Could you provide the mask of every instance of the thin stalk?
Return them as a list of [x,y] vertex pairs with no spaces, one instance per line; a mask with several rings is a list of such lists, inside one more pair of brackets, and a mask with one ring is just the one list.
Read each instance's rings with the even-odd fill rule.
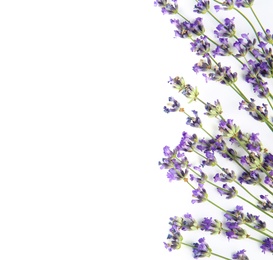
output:
[[[220,258],[227,260],[232,260],[229,258],[227,258],[221,255],[211,252],[211,255],[213,255]],[[193,248],[194,246],[193,245],[182,242],[183,245]]]
[[257,39],[259,42],[260,44],[260,40],[256,30],[254,26],[251,22],[239,9],[235,8],[233,9],[240,14],[249,24],[253,30],[255,34]]
[[259,185],[265,190],[272,195],[273,195],[273,192],[271,191],[265,186],[261,183]]
[[262,209],[261,209],[254,204],[248,201],[248,200],[243,197],[239,195],[236,196],[241,199],[250,204],[258,210],[261,211],[268,216],[272,218],[273,218],[273,216],[266,212],[267,211],[262,211]]
[[265,34],[266,34],[266,32],[260,21],[253,8],[251,6],[250,9],[252,13],[256,19],[262,29]]

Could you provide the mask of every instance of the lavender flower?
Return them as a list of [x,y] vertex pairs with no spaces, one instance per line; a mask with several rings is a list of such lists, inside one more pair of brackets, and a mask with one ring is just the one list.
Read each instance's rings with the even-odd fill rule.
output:
[[263,253],[268,252],[269,252],[273,253],[273,238],[267,238],[264,240],[263,241],[262,247],[261,245],[262,251]]
[[227,222],[226,224],[229,230],[230,231],[226,231],[227,238],[230,239],[241,239],[248,238],[249,236],[245,230],[239,226],[239,223],[235,222]]
[[236,175],[234,171],[232,169],[230,172],[230,170],[226,168],[222,168],[222,171],[223,169],[224,173],[217,173],[214,177],[214,182],[220,181],[223,182],[232,182],[236,180]]
[[187,84],[186,85],[183,91],[182,92],[182,93],[185,97],[189,99],[189,103],[193,102],[191,101],[196,101],[198,97],[199,93],[197,87],[193,88],[191,85]]
[[[182,168],[186,168],[190,165],[188,160],[184,153],[181,153],[179,149],[176,147],[173,151],[167,146],[166,145],[163,149],[164,155],[167,157],[162,159],[162,162],[160,162],[159,161],[160,169],[169,169],[173,168],[177,170],[184,169]],[[171,172],[170,174],[172,174]]]
[[207,231],[211,232],[212,235],[216,234],[220,234],[223,229],[222,227],[222,223],[219,221],[215,219],[213,222],[212,218],[203,218],[205,219],[201,222],[200,226],[201,230]]
[[190,43],[192,47],[191,46],[191,51],[197,53],[195,54],[200,55],[205,56],[208,52],[209,54],[210,48],[210,43],[208,41],[206,36],[200,36],[200,37],[195,39],[194,41]]
[[239,178],[238,179],[241,184],[243,183],[257,185],[255,184],[259,184],[261,182],[261,178],[260,178],[258,173],[256,172],[258,171],[250,171],[248,172],[243,172]]
[[234,221],[238,223],[242,223],[243,222],[245,217],[243,211],[243,207],[237,205],[235,209],[236,210],[230,211],[226,211],[228,212],[224,214],[224,215],[228,221]]
[[165,248],[169,250],[170,251],[180,249],[182,244],[183,238],[180,233],[180,232],[173,228],[170,229],[170,233],[167,237],[168,243],[164,242]]
[[228,38],[219,38],[220,45],[217,45],[216,49],[212,51],[213,57],[220,56],[227,56],[233,53],[232,52],[230,49],[230,46],[228,42]]
[[225,84],[228,85],[236,82],[237,80],[237,73],[235,72],[231,72],[231,68],[226,66],[222,67],[220,63],[218,63],[218,65],[214,67],[214,73],[209,73],[207,80],[209,79],[210,80],[220,82],[221,84]]
[[246,256],[248,255],[245,255],[246,250],[243,249],[243,250],[238,251],[237,253],[233,254],[232,259],[237,260],[248,260],[250,259]]
[[245,101],[241,101],[239,105],[239,110],[243,109],[249,112],[249,113],[255,120],[263,122],[264,120],[265,122],[265,117],[267,120],[268,116],[268,113],[267,104],[262,104],[262,106],[256,106],[254,102],[255,102],[255,100],[251,98],[251,102],[247,103]]
[[235,4],[238,8],[243,7],[248,8],[252,6],[254,2],[254,0],[235,0]]
[[245,57],[248,52],[253,50],[256,43],[256,39],[255,38],[251,41],[247,34],[241,34],[242,38],[238,38],[237,41],[234,42],[233,46],[237,49],[238,53],[234,56],[239,57]]
[[245,217],[245,222],[248,223],[252,224],[255,229],[260,230],[265,230],[266,228],[266,222],[265,222],[261,220],[260,220],[259,216],[248,213],[247,213]]
[[171,78],[170,76],[168,83],[170,83],[173,87],[173,88],[178,90],[178,92],[182,92],[180,91],[184,90],[185,86],[186,85],[183,77],[178,77],[178,76],[174,78]]
[[[269,176],[266,176],[264,180],[264,183],[271,187],[272,189],[273,187],[273,171],[270,171],[269,174]],[[272,177],[269,177],[270,176]]]
[[205,108],[207,112],[203,114],[210,116],[208,117],[216,117],[222,114],[223,111],[222,110],[221,104],[220,104],[219,100],[215,100],[217,101],[214,101],[214,105],[210,103],[207,103],[205,106]]
[[207,151],[205,153],[206,160],[203,160],[202,162],[202,166],[206,166],[204,165],[211,166],[215,166],[217,163],[216,158],[213,152]]
[[192,33],[198,36],[202,35],[203,33],[204,35],[205,29],[205,28],[202,21],[203,19],[201,17],[197,17],[193,23],[191,23],[189,28]]
[[194,12],[201,14],[205,14],[209,9],[210,8],[210,4],[209,0],[198,0],[197,4],[194,7]]
[[202,125],[200,117],[198,117],[198,112],[194,110],[192,111],[195,116],[196,117],[189,117],[188,115],[186,124],[191,126],[194,127],[198,128],[202,127]]
[[260,198],[264,200],[265,201],[259,201],[259,204],[257,206],[262,209],[266,211],[272,212],[273,214],[273,204],[268,198],[267,199],[268,195],[260,195]]
[[232,10],[234,7],[234,1],[232,0],[226,0],[220,5],[222,6],[218,5],[215,5],[214,8],[216,11],[217,12],[221,10]]
[[192,191],[192,196],[196,198],[191,201],[193,204],[197,202],[198,203],[200,203],[206,201],[208,197],[208,195],[206,191],[203,187],[203,184],[198,184],[198,188]]
[[229,120],[221,120],[219,124],[219,131],[223,133],[225,137],[233,138],[238,136],[240,132],[240,127],[235,124],[234,124],[232,119],[227,119]]
[[171,2],[166,0],[156,0],[154,3],[155,6],[157,6],[161,7],[161,10],[163,14],[176,14],[178,11],[178,7],[177,0],[171,0]]
[[258,32],[258,36],[265,40],[267,42],[271,44],[273,44],[273,34],[270,33],[272,32],[268,29],[266,29],[265,34],[266,35],[262,34],[264,33]]
[[168,178],[170,182],[174,180],[178,180],[176,181],[182,180],[186,180],[186,178],[188,174],[188,169],[183,170],[181,169],[177,169],[171,168],[167,173],[167,178]]
[[198,183],[203,184],[207,181],[208,177],[202,170],[200,167],[194,166],[194,169],[200,172],[200,177],[195,177],[194,175],[190,174],[190,180],[192,181],[194,180]]
[[178,231],[182,228],[184,219],[181,217],[173,216],[175,217],[170,217],[170,220],[169,225],[171,225],[172,230],[174,230]]
[[[250,171],[254,171],[262,168],[264,159],[261,154],[256,154],[252,152],[250,154],[249,152],[249,156],[243,156],[240,158],[240,162],[245,165],[248,165],[250,167]],[[256,178],[258,182],[257,176],[255,177],[254,178],[255,173],[254,172],[252,179]]]
[[193,250],[194,258],[205,257],[210,257],[212,253],[212,251],[208,244],[205,242],[205,238],[201,238],[197,241],[200,243],[193,243]]
[[226,183],[225,185],[224,183],[223,188],[217,188],[217,190],[220,194],[222,197],[222,195],[226,195],[226,199],[230,199],[235,197],[236,195],[237,197],[238,191],[234,188],[236,187],[229,187]]
[[198,140],[198,139],[196,134],[190,135],[186,132],[184,131],[183,130],[182,137],[178,146],[177,147],[178,150],[189,152],[192,152]]
[[193,71],[197,73],[201,71],[207,71],[212,69],[212,65],[211,60],[207,55],[206,57],[206,61],[202,59],[197,63],[193,66]]
[[172,19],[170,20],[171,24],[176,25],[174,26],[178,29],[174,31],[175,33],[175,37],[186,38],[190,37],[192,33],[190,29],[190,23],[186,21],[182,22],[178,20],[180,19]]
[[224,21],[224,24],[219,24],[214,32],[214,33],[218,38],[223,37],[228,37],[230,38],[234,36],[235,34],[235,28],[234,19],[236,18],[228,19],[230,18],[226,18]]
[[183,223],[181,227],[182,230],[185,231],[193,231],[199,229],[199,226],[197,222],[192,216],[192,215],[188,213],[184,215]]
[[169,99],[170,103],[167,104],[168,106],[169,107],[165,106],[163,107],[164,111],[165,112],[167,113],[174,112],[178,111],[180,107],[180,103],[172,97],[169,97]]

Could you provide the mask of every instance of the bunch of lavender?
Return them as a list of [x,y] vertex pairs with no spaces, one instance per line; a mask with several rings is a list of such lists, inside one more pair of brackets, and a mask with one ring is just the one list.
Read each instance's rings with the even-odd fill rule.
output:
[[[207,203],[221,212],[223,219],[217,219],[212,216],[198,216],[195,220],[189,212],[182,216],[170,217],[170,228],[165,247],[170,251],[186,246],[192,248],[193,258],[208,257],[212,255],[224,259],[251,259],[246,254],[246,250],[239,247],[237,251],[230,247],[230,256],[224,256],[213,250],[206,241],[204,234],[198,241],[193,243],[185,242],[181,232],[196,231],[208,231],[212,235],[217,235],[225,237],[229,240],[247,239],[262,253],[261,257],[273,254],[273,228],[269,226],[273,219],[273,153],[259,137],[259,133],[243,131],[242,119],[240,125],[228,116],[229,109],[224,107],[219,99],[212,102],[202,99],[202,89],[192,86],[181,76],[170,77],[169,83],[190,102],[181,106],[181,101],[171,97],[163,110],[167,113],[175,112],[185,115],[186,120],[185,124],[193,128],[193,132],[182,131],[182,136],[176,147],[164,146],[164,158],[159,162],[160,168],[167,171],[167,177],[170,182],[183,180],[191,189],[192,197],[192,204]],[[254,0],[227,0],[223,1],[191,0],[193,12],[199,15],[194,19],[188,19],[186,11],[181,12],[178,0],[157,0],[153,3],[162,10],[163,14],[171,15],[171,23],[175,28],[175,37],[189,40],[189,50],[201,58],[195,63],[191,64],[193,72],[201,75],[206,83],[215,82],[231,89],[234,96],[228,96],[229,99],[239,98],[238,110],[245,110],[239,115],[244,116],[249,115],[254,124],[258,123],[268,131],[269,135],[273,132],[273,124],[271,115],[273,108],[273,95],[270,91],[270,81],[273,76],[273,56],[272,52],[273,38],[270,29],[264,28],[254,9]],[[238,34],[236,23],[236,17],[240,17],[249,28],[249,32]],[[234,199],[236,207],[231,210],[225,200],[209,196],[210,192],[217,192],[221,198]],[[206,27],[203,15],[216,25],[211,31]],[[229,64],[237,63],[240,67],[239,72],[234,71]],[[204,123],[215,126],[212,130],[208,130]],[[243,78],[243,84],[238,84],[237,78]],[[204,121],[200,116],[201,112],[208,118]],[[192,103],[196,103],[195,109],[188,108]],[[203,111],[197,111],[197,102]],[[221,94],[221,88],[217,88],[215,92]],[[252,90],[249,97],[246,87]],[[251,210],[246,212],[245,207]]]

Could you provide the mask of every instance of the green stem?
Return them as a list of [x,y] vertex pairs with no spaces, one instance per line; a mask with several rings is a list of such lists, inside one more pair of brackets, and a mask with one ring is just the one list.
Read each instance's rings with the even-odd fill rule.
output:
[[[211,252],[211,255],[213,255],[220,258],[227,260],[232,260],[229,258],[227,258],[221,255]],[[194,246],[190,244],[182,242],[182,244],[189,247],[194,248]]]
[[237,195],[237,197],[243,200],[251,205],[260,211],[261,211],[265,214],[271,218],[273,218],[273,216],[268,213],[267,212],[262,210],[262,209],[258,207],[254,204],[249,201],[243,197],[239,195]]
[[269,104],[272,110],[273,110],[273,106],[271,102],[268,97],[266,97],[267,101]]
[[253,8],[251,6],[250,9],[252,13],[256,19],[262,29],[265,34],[266,34],[266,32],[260,21],[255,12]]
[[181,14],[182,13],[177,12],[178,15],[185,20],[189,22],[189,20]]
[[273,195],[273,192],[270,190],[265,186],[261,183],[259,185],[270,194]]
[[256,30],[254,26],[251,22],[239,9],[235,8],[233,9],[238,12],[249,24],[252,28],[255,34],[257,39],[259,42],[260,44],[260,40]]

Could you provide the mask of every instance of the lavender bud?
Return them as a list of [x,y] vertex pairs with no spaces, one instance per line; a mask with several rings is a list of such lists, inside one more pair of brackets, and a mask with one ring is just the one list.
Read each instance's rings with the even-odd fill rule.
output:
[[212,251],[208,244],[205,242],[205,238],[201,238],[197,241],[200,243],[193,243],[193,250],[194,258],[205,257],[210,257],[212,252]]

